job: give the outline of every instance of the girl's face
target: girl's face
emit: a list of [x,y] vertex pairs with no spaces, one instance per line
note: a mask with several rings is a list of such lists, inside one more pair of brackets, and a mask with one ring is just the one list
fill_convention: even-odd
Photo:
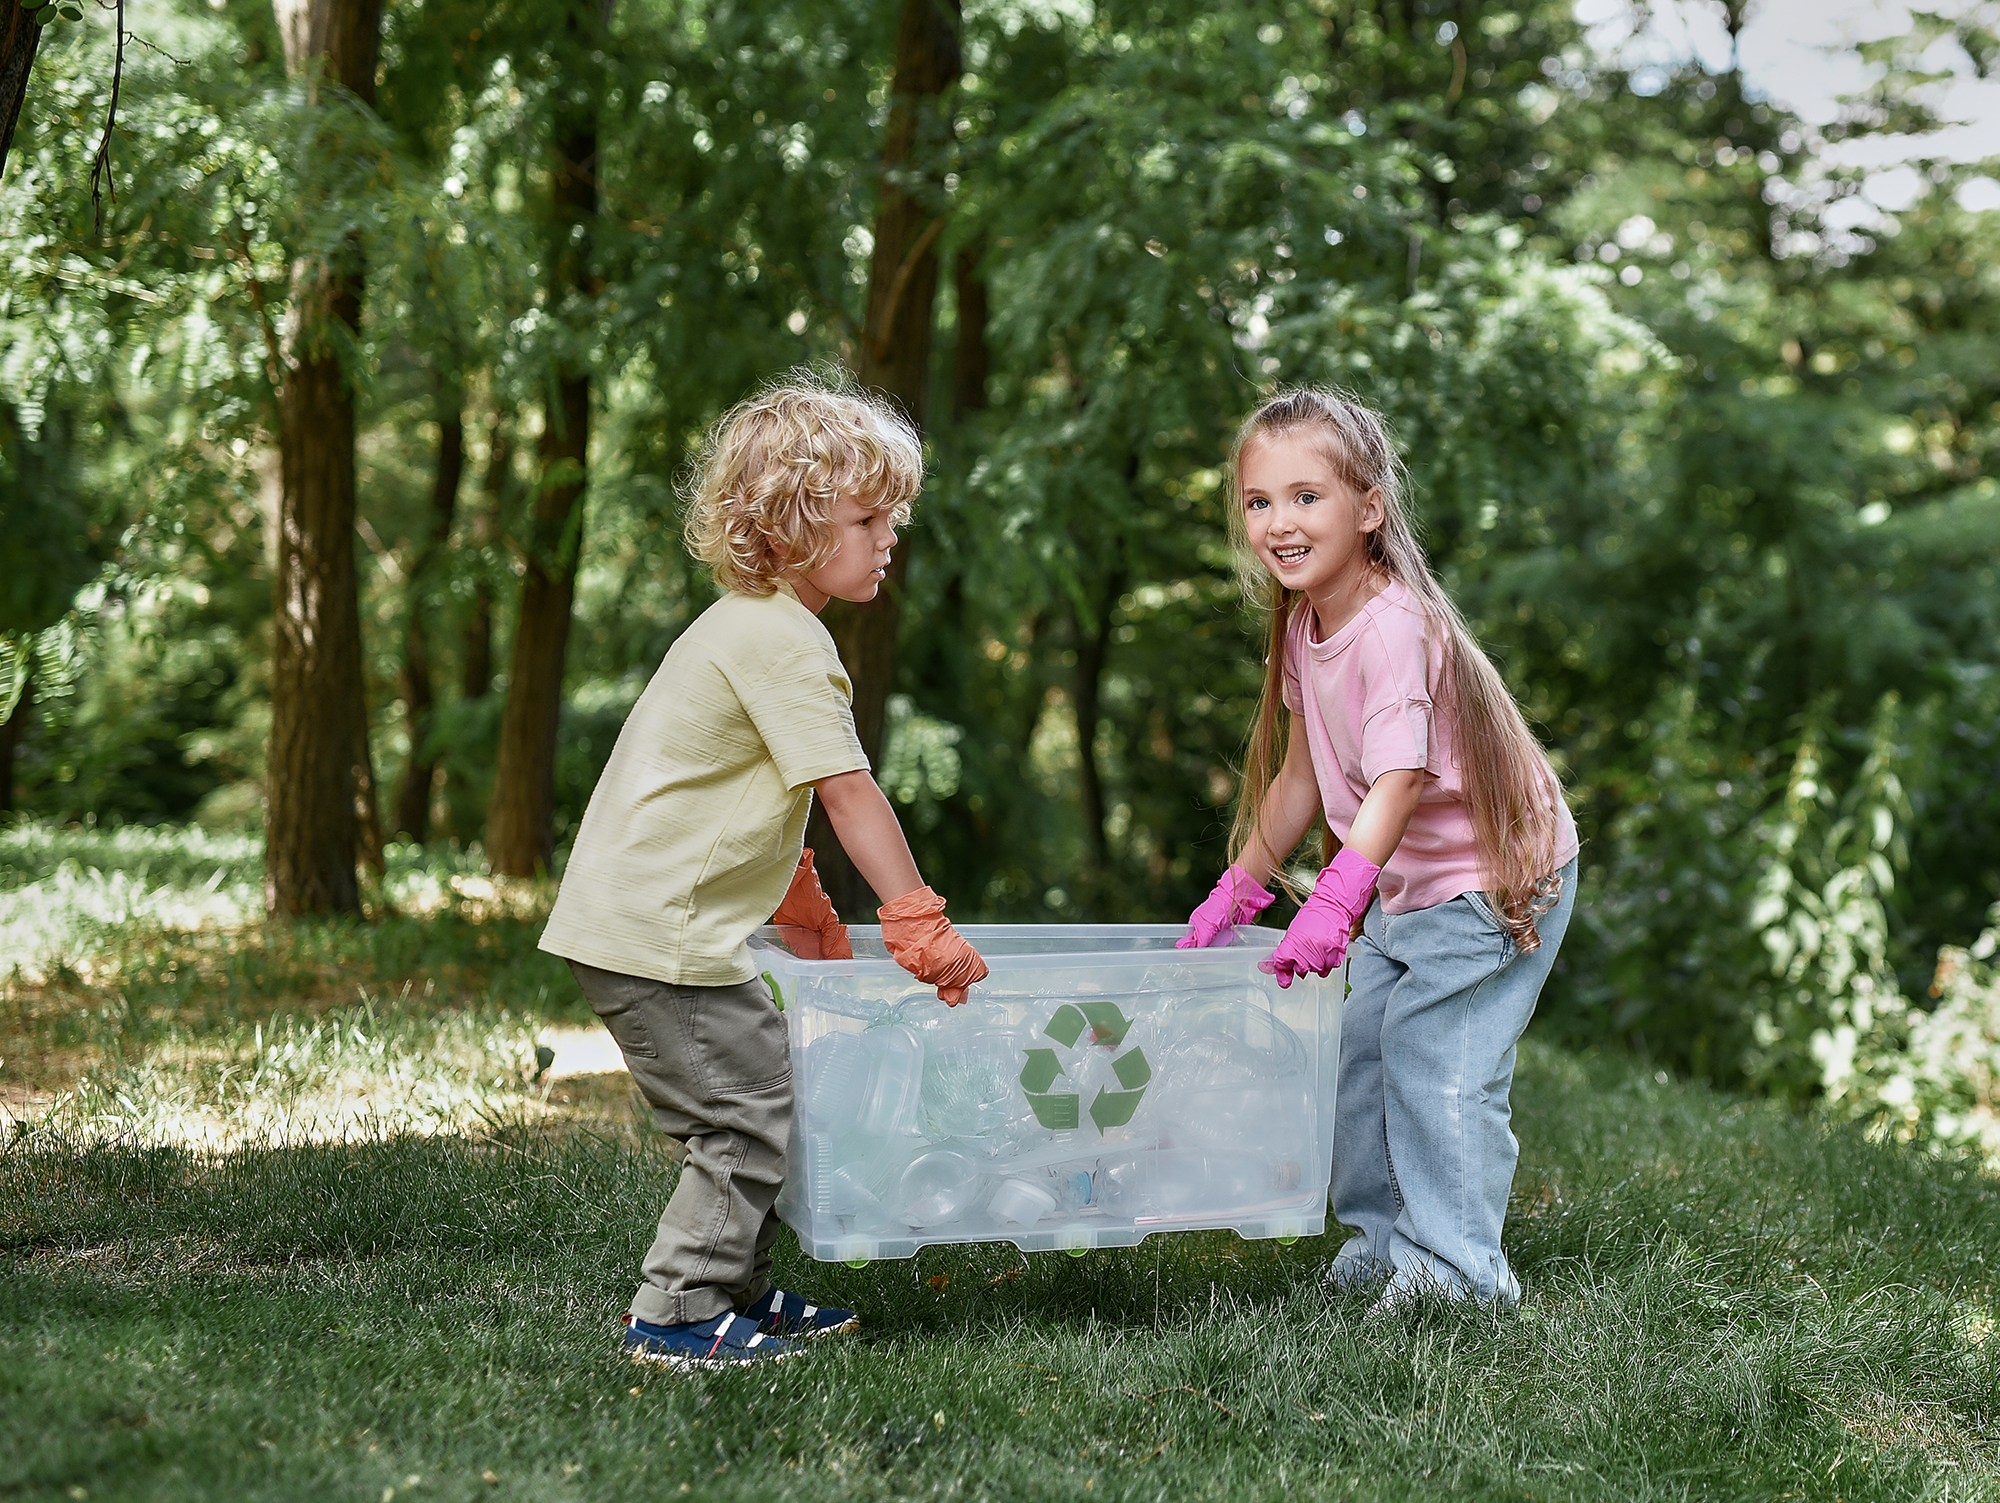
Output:
[[1308,596],[1327,630],[1338,629],[1330,614],[1345,620],[1372,592],[1363,588],[1371,576],[1366,537],[1383,523],[1383,501],[1379,488],[1360,494],[1340,476],[1325,452],[1325,441],[1303,427],[1260,435],[1245,446],[1239,460],[1239,487],[1249,541],[1258,558],[1282,585]]
[[861,603],[874,599],[886,574],[897,535],[888,508],[872,509],[844,494],[837,500],[833,521],[838,547],[832,558],[810,574],[790,579],[802,603],[817,614],[831,598]]

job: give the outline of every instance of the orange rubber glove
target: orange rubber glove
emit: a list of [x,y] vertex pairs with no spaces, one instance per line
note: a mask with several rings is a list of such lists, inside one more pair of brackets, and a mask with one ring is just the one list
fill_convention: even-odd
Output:
[[823,959],[853,959],[853,954],[846,930],[819,881],[814,864],[814,852],[809,847],[804,849],[787,893],[770,921],[782,929],[787,943],[798,958]]
[[986,978],[989,969],[976,951],[955,929],[944,916],[945,900],[926,885],[881,906],[879,916],[884,942],[892,958],[921,981],[937,986],[939,998],[951,1007],[965,1001],[968,987]]

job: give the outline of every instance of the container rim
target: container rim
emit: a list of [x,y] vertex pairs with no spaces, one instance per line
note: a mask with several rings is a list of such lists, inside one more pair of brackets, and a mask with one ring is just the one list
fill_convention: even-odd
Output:
[[[1237,926],[1235,944],[1204,949],[1177,950],[1173,944],[1188,931],[1183,924],[1066,925],[1050,924],[970,924],[955,926],[988,960],[1012,968],[1128,966],[1147,958],[1195,966],[1240,965],[1244,955],[1268,955],[1284,939],[1284,931],[1260,926]],[[766,925],[751,934],[749,948],[782,956],[786,965],[817,976],[868,973],[880,968],[901,971],[883,947],[879,925],[847,925],[850,942],[856,952],[855,959],[809,959],[792,953],[777,926]],[[1036,940],[1034,951],[1010,953],[1007,941]],[[1107,949],[1090,941],[1125,941],[1131,947]],[[1044,948],[1050,940],[1074,943],[1074,948]]]

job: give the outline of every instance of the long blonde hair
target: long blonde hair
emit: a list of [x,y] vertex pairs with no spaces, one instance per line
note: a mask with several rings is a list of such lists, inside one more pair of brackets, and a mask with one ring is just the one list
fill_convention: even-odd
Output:
[[839,546],[832,520],[839,497],[847,494],[871,510],[888,510],[897,527],[906,521],[923,482],[923,445],[912,427],[889,403],[839,379],[800,368],[769,384],[725,413],[707,435],[688,485],[684,537],[691,555],[706,564],[722,589],[768,596],[786,573],[809,574],[829,561]]
[[[1485,886],[1520,951],[1539,948],[1538,920],[1560,896],[1556,867],[1561,783],[1510,692],[1429,568],[1406,504],[1404,472],[1383,417],[1345,392],[1304,386],[1281,393],[1262,404],[1241,426],[1231,453],[1231,533],[1245,596],[1268,611],[1267,656],[1262,694],[1246,749],[1242,792],[1231,836],[1231,856],[1239,856],[1256,837],[1263,803],[1282,764],[1289,740],[1289,713],[1283,703],[1287,628],[1304,595],[1280,586],[1260,564],[1250,545],[1241,496],[1240,468],[1246,448],[1266,435],[1302,429],[1323,437],[1325,456],[1357,495],[1380,490],[1384,520],[1366,539],[1369,566],[1410,593],[1442,648],[1440,674],[1433,688],[1436,712],[1448,720]],[[1335,838],[1324,829],[1325,860],[1331,859]],[[1270,852],[1279,864],[1291,853]]]

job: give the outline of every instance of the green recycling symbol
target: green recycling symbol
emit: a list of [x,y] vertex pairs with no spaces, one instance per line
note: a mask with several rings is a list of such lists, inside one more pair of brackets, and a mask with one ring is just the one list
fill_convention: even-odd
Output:
[[[1076,1129],[1080,1124],[1080,1095],[1050,1090],[1065,1072],[1055,1048],[1039,1047],[1025,1050],[1027,1060],[1019,1078],[1038,1123],[1052,1130]],[[1042,1031],[1066,1050],[1075,1047],[1088,1028],[1091,1044],[1115,1049],[1123,1042],[1131,1025],[1116,1005],[1108,1002],[1064,1003],[1052,1016]],[[1089,1108],[1089,1116],[1100,1132],[1129,1123],[1141,1102],[1152,1072],[1142,1050],[1136,1046],[1113,1059],[1112,1070],[1123,1091],[1101,1087]]]

